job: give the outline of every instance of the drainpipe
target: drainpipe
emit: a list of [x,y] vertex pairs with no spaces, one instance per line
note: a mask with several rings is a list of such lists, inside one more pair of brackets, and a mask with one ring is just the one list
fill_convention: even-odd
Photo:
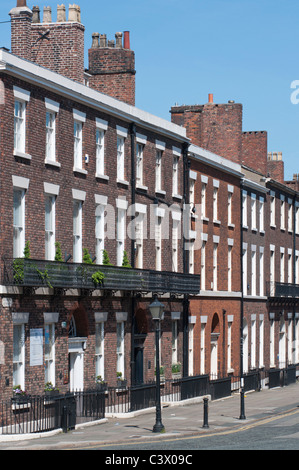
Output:
[[241,282],[241,301],[240,324],[240,379],[241,383],[240,394],[240,415],[239,419],[246,419],[245,414],[244,389],[243,364],[243,343],[244,339],[243,337],[244,315],[244,300],[243,265],[243,180],[240,183],[240,266],[241,274],[240,272]]
[[[134,293],[131,298],[131,385],[135,384],[136,373],[135,366],[136,366],[135,361],[135,313],[136,299]],[[131,204],[135,205],[136,176],[135,175],[135,152],[136,142],[135,144],[136,136],[136,126],[134,122],[131,125]],[[135,241],[133,238],[131,241],[131,264],[132,268],[135,268]],[[134,220],[135,214],[132,215],[132,220]]]
[[[188,322],[189,318],[189,295],[185,293],[183,303],[183,377],[188,377],[189,369],[188,365],[189,359],[188,355],[189,343],[189,326]],[[186,141],[183,145],[183,203],[185,206],[189,204],[189,173],[190,163],[188,159],[188,151],[189,145]],[[185,235],[183,232],[183,272],[188,275],[189,271],[189,251],[185,249],[186,241]],[[184,221],[184,214],[183,219]]]

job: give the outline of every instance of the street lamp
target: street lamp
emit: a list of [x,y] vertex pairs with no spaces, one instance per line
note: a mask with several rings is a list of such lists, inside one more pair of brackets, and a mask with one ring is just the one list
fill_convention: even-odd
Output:
[[159,348],[159,343],[160,321],[162,320],[163,316],[164,309],[164,305],[158,301],[157,296],[155,296],[154,300],[149,306],[149,310],[151,314],[155,324],[155,331],[156,353],[156,422],[153,428],[153,432],[160,433],[165,431],[164,425],[162,424],[161,417],[161,408],[160,385],[160,371]]

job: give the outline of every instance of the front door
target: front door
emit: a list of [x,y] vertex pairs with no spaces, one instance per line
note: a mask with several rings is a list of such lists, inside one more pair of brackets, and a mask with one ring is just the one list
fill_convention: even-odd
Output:
[[141,347],[135,347],[135,383],[139,384],[142,383],[143,383],[143,348]]
[[83,379],[84,367],[84,353],[82,352],[73,352],[69,354],[70,360],[70,390],[71,392],[78,391],[83,391],[84,383]]

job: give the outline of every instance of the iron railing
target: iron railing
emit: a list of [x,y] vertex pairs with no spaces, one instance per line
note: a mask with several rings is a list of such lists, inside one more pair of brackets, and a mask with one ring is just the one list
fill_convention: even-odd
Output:
[[[70,288],[91,289],[102,289],[112,291],[124,291],[147,292],[197,295],[200,291],[200,276],[196,275],[170,272],[127,268],[103,265],[95,265],[71,263],[19,258],[15,259],[9,259],[5,258],[2,279],[3,285],[12,285],[35,288],[49,286],[47,287],[66,289]],[[96,275],[100,273],[100,277]]]
[[66,395],[28,396],[16,397],[0,403],[0,433],[4,435],[41,433],[57,429],[61,429],[65,432],[75,427],[79,423],[93,421],[105,418],[105,394],[96,390],[92,390],[65,394]]
[[299,298],[299,284],[286,283],[274,282],[267,282],[266,285],[266,295],[271,298]]

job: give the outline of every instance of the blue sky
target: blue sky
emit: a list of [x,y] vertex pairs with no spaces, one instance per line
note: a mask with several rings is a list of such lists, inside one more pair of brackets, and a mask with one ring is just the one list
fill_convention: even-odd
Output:
[[[115,32],[129,30],[131,34],[131,48],[136,52],[136,106],[163,118],[170,120],[169,109],[175,104],[199,104],[207,102],[209,93],[214,93],[214,102],[225,103],[230,99],[243,104],[243,131],[268,131],[268,151],[283,151],[286,179],[292,179],[294,173],[299,173],[299,105],[291,104],[291,83],[299,78],[299,30],[298,26],[299,10],[299,0],[114,0],[110,2],[99,0],[71,1],[81,6],[82,21],[86,28],[85,38],[86,60],[88,49],[91,45],[93,32],[106,33],[109,39],[114,39]],[[44,6],[52,6],[53,20],[56,20],[56,8],[63,0],[27,1],[28,6],[38,5],[42,11]],[[16,5],[16,0],[1,0],[0,21],[9,20],[8,12]],[[0,24],[0,45],[10,48],[10,24]]]

